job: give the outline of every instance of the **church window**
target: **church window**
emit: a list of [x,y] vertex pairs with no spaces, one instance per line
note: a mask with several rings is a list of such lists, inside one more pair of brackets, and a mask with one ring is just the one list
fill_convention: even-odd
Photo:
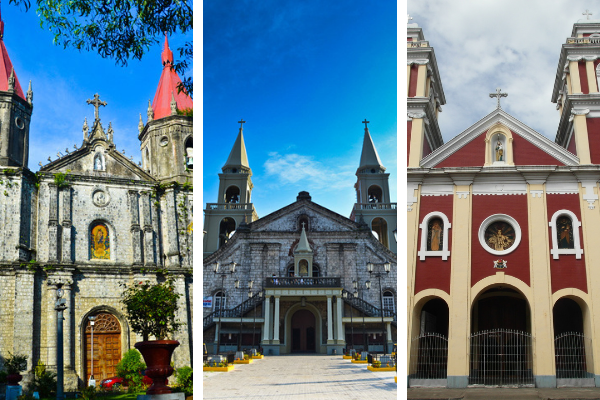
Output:
[[225,201],[226,203],[235,204],[240,203],[240,189],[236,186],[231,186],[226,190],[225,197]]
[[421,261],[425,260],[428,257],[442,257],[443,260],[446,260],[450,254],[448,242],[448,232],[451,227],[451,225],[446,215],[440,212],[431,212],[424,217],[421,224],[419,226],[421,230],[421,234],[420,249],[418,253]]
[[388,241],[388,237],[387,230],[388,232],[387,224],[386,220],[382,218],[375,218],[371,224],[371,228],[375,237],[377,238],[380,243],[389,248]]
[[222,309],[225,310],[226,308],[226,296],[225,298],[223,291],[219,291],[215,293],[213,297],[214,301],[213,302],[214,306],[213,311],[217,312],[218,313],[221,309],[221,302],[222,304]]
[[109,231],[107,227],[104,223],[97,223],[93,225],[91,230],[90,241],[90,249],[91,259],[102,260],[110,260],[110,254],[111,250],[110,245],[110,236]]
[[298,219],[298,223],[297,230],[300,231],[301,231],[303,226],[306,231],[309,231],[309,220],[308,216],[304,215],[301,215]]
[[292,265],[288,267],[287,272],[287,277],[294,277],[294,265]]
[[312,277],[319,277],[320,275],[320,268],[318,266],[314,265],[312,267]]
[[580,239],[580,231],[581,223],[573,212],[566,210],[559,210],[554,213],[549,224],[552,234],[551,236],[552,244],[551,254],[553,255],[553,259],[559,259],[559,255],[575,255],[577,259],[581,259],[582,251]]
[[193,139],[194,138],[190,137],[186,139],[185,144],[185,157],[186,167],[189,169],[193,169]]
[[388,290],[383,293],[383,306],[384,310],[389,310],[393,312],[395,312],[395,303],[394,296],[393,292]]
[[308,261],[304,259],[303,259],[299,261],[298,266],[299,276],[308,276]]
[[517,221],[513,218],[504,214],[495,214],[485,219],[481,225],[478,232],[478,238],[481,246],[488,252],[495,255],[502,255],[509,254],[517,248],[521,239],[521,230]]
[[220,224],[219,237],[219,247],[222,247],[231,237],[234,233],[236,229],[236,225],[235,221],[231,218],[227,217],[222,220]]
[[163,147],[167,145],[169,141],[167,136],[163,136],[160,140],[159,144],[162,148]]
[[146,171],[150,171],[150,158],[149,151],[148,147],[146,147],[144,153],[144,166]]
[[380,203],[383,201],[383,194],[382,189],[378,186],[374,185],[368,188],[368,202],[373,204]]

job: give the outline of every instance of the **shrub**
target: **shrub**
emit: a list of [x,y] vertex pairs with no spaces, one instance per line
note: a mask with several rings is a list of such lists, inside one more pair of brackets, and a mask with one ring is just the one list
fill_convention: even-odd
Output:
[[28,355],[18,355],[20,354],[14,355],[9,352],[9,357],[6,358],[4,362],[4,367],[9,375],[14,374],[18,374],[23,371],[27,368],[27,361]]
[[95,400],[96,396],[96,391],[94,386],[88,386],[81,390],[81,396],[83,400]]
[[187,397],[193,394],[193,370],[190,366],[186,366],[180,368],[176,370],[175,375],[177,385],[177,389],[181,390],[185,393]]
[[128,385],[130,393],[132,391],[136,392],[141,390],[142,386],[142,378],[141,371],[146,370],[146,365],[142,360],[141,353],[135,349],[129,349],[124,355],[120,362],[116,366],[116,371],[118,376],[124,379],[125,383]]
[[56,378],[56,373],[46,370],[44,363],[39,359],[34,371],[34,375],[33,380],[29,386],[28,389],[29,392],[38,392],[41,398],[51,398],[55,392],[57,383]]

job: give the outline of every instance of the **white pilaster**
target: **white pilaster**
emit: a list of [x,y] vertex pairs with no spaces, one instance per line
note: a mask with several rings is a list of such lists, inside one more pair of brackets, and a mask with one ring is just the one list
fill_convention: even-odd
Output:
[[343,301],[341,298],[337,298],[337,302],[336,303],[337,307],[336,320],[336,327],[338,344],[345,344],[345,337],[342,323],[343,313]]
[[333,321],[332,298],[331,296],[327,296],[327,331],[328,338],[327,343],[330,344],[334,344],[333,335]]
[[263,344],[269,344],[270,337],[270,296],[266,296],[264,302],[264,313],[263,334]]
[[279,344],[279,320],[280,302],[280,298],[279,296],[275,296],[274,318],[273,319],[273,344]]

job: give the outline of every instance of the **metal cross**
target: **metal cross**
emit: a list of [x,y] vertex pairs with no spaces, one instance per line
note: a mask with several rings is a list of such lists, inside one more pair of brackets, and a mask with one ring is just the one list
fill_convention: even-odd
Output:
[[413,19],[413,18],[409,16],[411,15],[407,14],[407,24],[411,22],[409,21]]
[[240,127],[241,128],[243,128],[243,123],[247,122],[242,119],[239,121],[237,122],[241,124]]
[[495,93],[491,93],[489,94],[490,98],[497,97],[497,108],[500,109],[501,109],[500,102],[500,98],[502,97],[506,97],[509,95],[506,93],[501,93],[501,89],[499,88],[497,88]]
[[589,16],[594,14],[590,13],[592,12],[588,12],[590,11],[586,9],[587,10],[583,13],[582,14],[582,15],[586,15],[587,20],[589,20]]
[[369,121],[367,121],[365,117],[365,120],[361,122],[365,124],[365,129],[369,128],[367,126],[367,124],[371,122]]
[[99,106],[105,106],[108,104],[104,101],[100,101],[99,99],[99,95],[96,93],[94,96],[94,100],[90,100],[90,99],[87,100],[87,104],[93,104],[95,108],[95,120],[99,120]]

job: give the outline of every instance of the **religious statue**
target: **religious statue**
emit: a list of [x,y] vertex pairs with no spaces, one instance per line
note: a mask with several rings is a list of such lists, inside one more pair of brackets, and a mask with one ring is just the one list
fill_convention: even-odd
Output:
[[502,143],[499,139],[495,148],[496,156],[496,161],[504,161],[503,156],[504,151]]
[[94,170],[102,170],[102,163],[100,157],[101,156],[96,156],[94,164]]
[[565,217],[561,218],[557,221],[558,231],[558,249],[573,249],[574,245],[572,227],[571,219]]
[[497,233],[488,238],[488,243],[497,251],[502,251],[508,249],[512,245],[514,241],[507,236],[502,234],[502,229],[497,229]]
[[100,224],[95,226],[92,230],[91,235],[91,245],[92,259],[110,259],[110,244],[108,232],[106,226]]
[[430,250],[433,251],[437,251],[441,250],[440,242],[441,242],[442,227],[440,226],[440,222],[439,220],[435,220],[432,225],[431,230]]

